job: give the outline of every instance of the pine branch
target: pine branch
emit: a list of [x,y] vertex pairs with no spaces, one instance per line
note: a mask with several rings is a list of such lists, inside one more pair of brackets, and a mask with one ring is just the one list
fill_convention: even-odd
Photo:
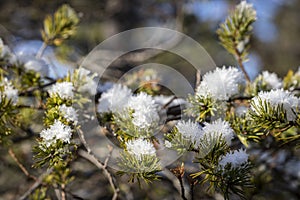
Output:
[[70,37],[75,34],[77,27],[78,22],[79,24],[79,18],[76,12],[69,5],[65,4],[58,8],[57,10],[54,14],[53,16],[49,15],[47,15],[44,21],[44,27],[41,33],[42,33],[42,37],[44,41],[44,43],[38,53],[37,56],[38,57],[42,56],[42,54],[47,45],[54,45],[59,46],[62,42]]
[[253,9],[252,4],[248,4],[246,1],[242,1],[239,5],[237,5],[235,9],[227,18],[224,23],[222,23],[217,31],[220,41],[223,47],[231,54],[232,54],[237,61],[242,71],[243,72],[248,83],[250,83],[250,79],[247,73],[243,64],[247,59],[248,54],[248,50],[250,47],[250,39],[253,27],[252,28],[252,24],[256,21],[256,11]]

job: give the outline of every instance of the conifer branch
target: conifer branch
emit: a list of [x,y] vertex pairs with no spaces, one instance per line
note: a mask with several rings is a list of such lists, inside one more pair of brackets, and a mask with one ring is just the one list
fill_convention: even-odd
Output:
[[217,31],[220,41],[223,47],[231,54],[232,54],[237,61],[240,67],[243,72],[248,83],[250,83],[250,79],[244,67],[243,62],[247,61],[248,51],[250,47],[250,39],[253,27],[252,28],[252,24],[256,21],[256,12],[253,8],[252,4],[248,4],[246,1],[242,1],[239,5],[237,5],[234,11],[226,18],[225,22],[221,24],[219,29]]

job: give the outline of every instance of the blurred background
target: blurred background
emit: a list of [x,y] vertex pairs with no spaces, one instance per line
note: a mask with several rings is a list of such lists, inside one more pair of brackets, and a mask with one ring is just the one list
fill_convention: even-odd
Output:
[[[219,43],[216,33],[220,23],[224,21],[228,13],[241,1],[225,0],[103,0],[71,0],[67,1],[55,0],[0,0],[0,36],[13,50],[20,41],[36,41],[28,43],[22,49],[29,50],[32,45],[37,50],[41,44],[41,36],[40,31],[43,26],[43,20],[47,14],[53,14],[60,5],[67,3],[80,13],[81,20],[76,36],[69,40],[61,46],[54,49],[58,59],[67,60],[79,64],[85,56],[102,41],[117,33],[134,28],[149,26],[165,27],[179,31],[189,36],[201,44],[213,59],[217,66],[227,65],[238,66],[233,58]],[[278,73],[281,78],[287,73],[289,69],[297,70],[300,65],[300,44],[299,40],[300,34],[300,0],[247,0],[252,3],[257,11],[257,21],[254,26],[249,59],[245,66],[252,79],[262,70],[267,70]],[[80,162],[76,162],[73,170],[80,178],[70,187],[78,195],[87,199],[111,199],[111,192],[107,182],[101,173],[90,164],[78,158]],[[0,199],[15,199],[29,187],[28,180],[11,159],[3,158],[6,152],[0,148],[0,186]],[[159,52],[140,60],[128,59],[124,57],[112,64],[116,68],[128,70],[137,65],[148,63],[159,63],[176,68],[192,82],[195,76],[195,70],[186,70],[189,65],[184,59],[167,52]],[[121,179],[120,186],[123,191],[127,191],[126,199],[157,199],[158,195],[162,199],[175,199],[178,195],[172,184],[166,181],[155,183],[155,187],[150,185],[151,189],[145,189],[141,192],[136,192],[139,188],[126,184],[127,180]],[[280,190],[281,185],[263,186],[267,188],[261,192],[261,196],[267,196],[256,199],[299,199],[300,194],[294,198],[290,198]],[[223,198],[207,197],[199,185],[196,189],[196,199],[221,199]],[[32,154],[24,154],[21,161],[31,170]],[[31,141],[24,141],[20,147],[20,152],[31,152]],[[299,172],[299,164],[293,164],[295,172]],[[278,193],[273,192],[278,189]]]
[[[229,12],[240,1],[226,0],[148,0],[144,1],[136,0],[72,0],[66,1],[30,0],[0,0],[0,32],[3,39],[12,46],[21,40],[41,40],[40,31],[43,25],[42,21],[47,14],[52,14],[62,3],[68,3],[81,15],[81,21],[77,35],[66,44],[57,49],[57,53],[65,56],[72,61],[79,62],[82,56],[86,55],[98,44],[107,38],[122,31],[138,27],[153,26],[170,28],[184,33],[196,40],[204,47],[218,66],[227,65],[238,65],[219,43],[216,33],[219,24],[224,21]],[[289,69],[297,70],[300,62],[300,45],[299,41],[300,31],[300,0],[249,0],[254,6],[257,11],[258,19],[254,26],[254,37],[252,37],[249,60],[245,65],[252,79],[262,70],[267,70],[278,73],[281,77],[285,75]],[[165,52],[155,55],[149,60],[182,69],[188,64],[177,56]],[[122,63],[121,65],[129,65]]]

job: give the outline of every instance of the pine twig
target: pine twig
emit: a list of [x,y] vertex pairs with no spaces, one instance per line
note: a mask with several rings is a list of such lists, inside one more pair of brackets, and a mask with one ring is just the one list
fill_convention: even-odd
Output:
[[245,69],[245,67],[243,63],[243,61],[240,54],[239,53],[237,49],[235,49],[237,58],[237,63],[238,61],[239,66],[243,73],[247,81],[247,83],[250,83],[251,81],[249,76]]
[[65,188],[65,184],[62,184],[61,187],[61,200],[66,200],[66,195]]
[[185,196],[185,189],[183,184],[183,180],[182,177],[178,177],[179,183],[180,181],[181,191],[181,196],[183,200],[187,200],[187,198]]
[[178,99],[176,98],[178,97],[174,96],[165,104],[164,104],[162,108],[164,109],[168,107],[175,99]]
[[193,200],[194,200],[194,192],[195,186],[198,182],[198,181],[194,179],[189,175],[188,177],[187,175],[187,179],[189,183],[190,187],[190,199]]
[[43,46],[41,46],[36,55],[36,58],[39,58],[37,59],[41,58],[44,52],[47,47],[47,45],[44,41],[42,45]]
[[58,200],[66,200],[66,194],[64,185],[62,184],[61,188],[56,188],[54,189],[56,196]]
[[37,87],[32,87],[27,90],[20,93],[19,95],[22,95],[20,96],[28,94],[32,94],[32,92],[38,89],[42,89],[46,87],[50,86],[56,83],[58,81],[54,80],[51,80],[51,81],[43,85],[41,85]]
[[185,190],[183,182],[183,178],[185,173],[184,168],[184,163],[182,163],[181,166],[179,166],[175,168],[170,170],[177,178],[180,184],[181,191],[180,194],[181,192],[181,197],[183,200],[187,200],[187,198],[185,196]]
[[112,176],[103,163],[102,163],[92,154],[82,150],[79,150],[78,154],[82,157],[89,161],[97,167],[102,170],[103,170],[104,174],[108,180],[110,185],[112,188],[114,193],[112,199],[112,200],[116,200],[118,196],[119,190],[119,189],[114,182]]
[[111,158],[112,153],[113,149],[113,147],[109,145],[108,144],[109,153],[104,162],[104,167],[106,168],[110,158]]
[[194,186],[196,185],[191,184],[191,191],[190,189],[191,200],[194,200]]
[[196,71],[195,80],[195,91],[197,89],[201,82],[201,74],[200,70],[198,70]]
[[22,109],[31,109],[40,110],[44,110],[43,106],[39,106],[29,105],[17,105],[17,108]]
[[87,143],[85,139],[84,134],[81,129],[77,129],[78,131],[79,137],[80,139],[87,151],[79,150],[78,153],[79,155],[92,163],[97,167],[102,170],[104,174],[108,180],[110,185],[113,190],[113,195],[112,200],[116,200],[118,196],[119,191],[120,191],[113,179],[113,177],[109,171],[107,169],[107,164],[109,159],[112,152],[112,148],[110,148],[110,152],[108,157],[106,158],[105,163],[103,163],[96,158],[96,157]]
[[37,181],[37,178],[29,173],[25,167],[23,165],[18,159],[15,154],[12,148],[11,149],[10,147],[8,151],[10,155],[17,164],[22,171],[27,177],[32,179],[36,181]]
[[38,177],[33,185],[19,198],[19,200],[23,200],[27,199],[28,196],[36,189],[41,185],[42,185],[43,179],[53,171],[52,167],[51,169],[49,169]]

